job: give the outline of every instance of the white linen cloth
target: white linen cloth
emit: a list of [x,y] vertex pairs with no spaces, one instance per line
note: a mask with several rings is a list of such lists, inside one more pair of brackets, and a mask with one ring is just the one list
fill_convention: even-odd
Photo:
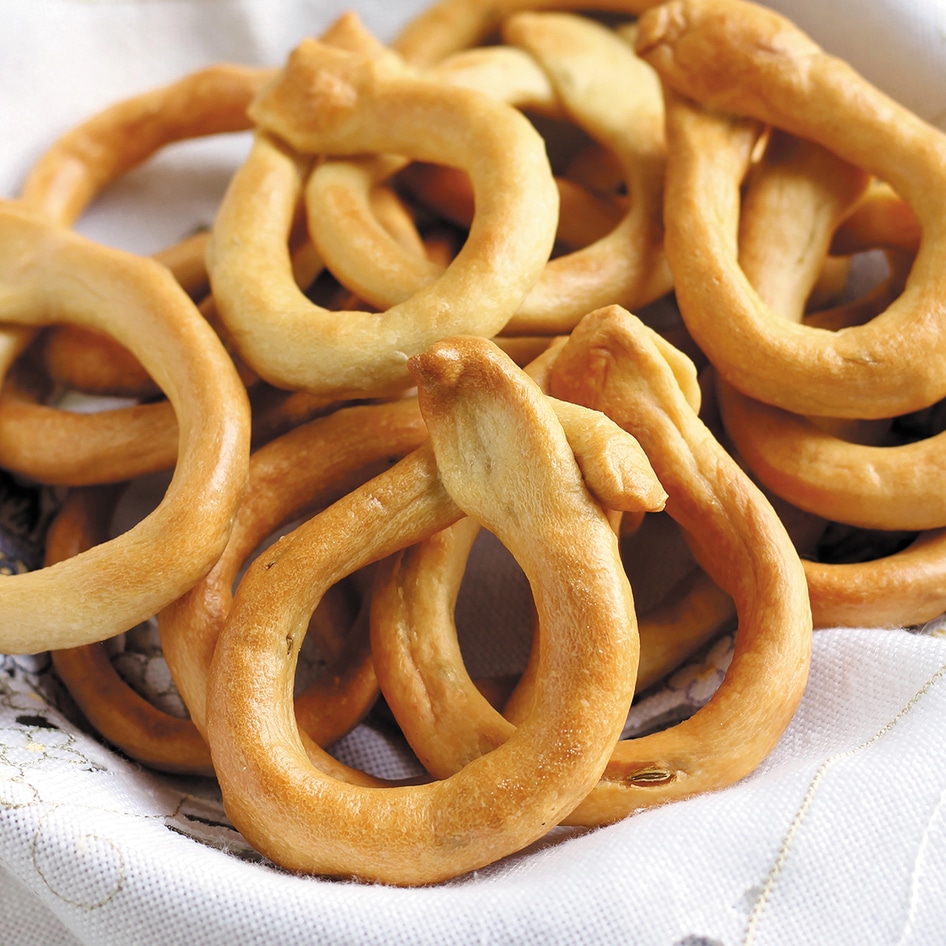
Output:
[[[598,831],[560,831],[526,852],[446,885],[410,890],[291,876],[262,862],[227,825],[212,783],[158,776],[124,760],[76,725],[43,657],[0,659],[0,939],[7,946],[222,946],[257,942],[277,946],[363,944],[661,944],[667,946],[806,943],[916,946],[946,941],[946,641],[935,624],[923,630],[820,630],[815,636],[811,680],[798,713],[774,753],[754,775],[725,791],[646,812]],[[14,197],[27,169],[59,133],[107,104],[214,61],[277,65],[304,35],[315,35],[349,5],[337,0],[6,0],[0,7],[0,198]],[[942,123],[946,113],[946,3],[902,0],[783,0],[772,4],[926,118]],[[94,238],[141,253],[158,249],[211,218],[227,180],[247,146],[242,136],[176,146],[116,184],[83,218],[78,228]],[[711,651],[707,666],[687,668],[635,711],[629,727],[692,707],[707,697],[726,659],[726,640]],[[10,481],[2,508],[6,555],[35,565],[45,513],[41,497]],[[375,733],[367,730],[347,739],[340,753],[388,775],[403,771],[409,760]],[[425,2],[352,0],[367,26],[385,40]],[[515,576],[505,575],[489,602],[476,601],[481,613],[521,595]],[[487,548],[478,563],[487,572],[498,564]],[[521,657],[522,642],[513,641],[510,661]]]

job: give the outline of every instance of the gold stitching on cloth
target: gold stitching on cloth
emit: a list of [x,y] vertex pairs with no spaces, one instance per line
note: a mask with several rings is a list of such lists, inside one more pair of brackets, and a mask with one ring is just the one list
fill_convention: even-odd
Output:
[[743,946],[751,946],[761,916],[788,858],[792,845],[811,806],[818,788],[830,768],[836,763],[870,747],[893,729],[946,674],[946,663],[935,672],[888,723],[866,740],[853,748],[831,756],[822,763],[813,777],[800,806],[785,836],[773,866],[751,910],[742,942]]

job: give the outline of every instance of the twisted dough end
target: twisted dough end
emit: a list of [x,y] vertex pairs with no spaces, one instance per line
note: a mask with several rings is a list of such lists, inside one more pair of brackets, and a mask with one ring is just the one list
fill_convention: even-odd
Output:
[[743,103],[750,99],[762,100],[769,80],[765,73],[777,72],[797,82],[804,81],[806,61],[821,53],[820,47],[788,20],[771,10],[743,0],[672,0],[642,14],[639,20],[635,48],[638,55],[653,66],[668,83],[678,91],[712,107],[754,115]]
[[288,56],[285,66],[272,81],[262,88],[246,111],[256,125],[278,136],[302,153],[319,153],[327,138],[341,144],[349,133],[357,134],[362,121],[360,105],[363,99],[372,97],[379,75],[404,70],[403,63],[362,27],[357,19],[350,16],[340,21],[323,39],[305,38]]

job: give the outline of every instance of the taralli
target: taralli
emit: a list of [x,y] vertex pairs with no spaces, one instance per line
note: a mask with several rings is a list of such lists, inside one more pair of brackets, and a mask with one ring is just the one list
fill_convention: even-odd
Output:
[[[946,315],[940,281],[946,247],[943,169],[946,164],[946,136],[879,92],[843,62],[829,56],[786,19],[760,6],[738,0],[672,0],[640,17],[637,50],[677,93],[668,97],[668,162],[665,211],[666,247],[681,312],[692,334],[725,379],[752,397],[798,413],[846,417],[889,417],[930,405],[946,395],[946,385],[936,353],[946,351]],[[904,199],[922,228],[923,238],[903,295],[869,324],[834,333],[773,319],[751,290],[735,257],[733,213],[741,177],[721,168],[717,127],[729,120],[716,109],[751,117],[817,142],[888,183]]]
[[609,11],[626,15],[633,15],[657,4],[661,0],[506,0],[501,6],[489,0],[439,0],[423,10],[402,29],[392,45],[395,50],[415,66],[429,66],[460,50],[477,45],[500,27],[505,17],[515,12],[532,10]]
[[121,482],[173,467],[178,457],[179,431],[173,407],[164,401],[146,404],[136,404],[93,413],[73,412],[45,405],[8,382],[0,394],[0,462],[4,468],[48,485],[84,486]]
[[[688,405],[652,339],[653,332],[615,306],[587,315],[559,354],[551,374],[551,392],[601,410],[638,438],[668,494],[666,512],[685,529],[696,559],[719,586],[733,596],[739,618],[734,656],[724,679],[710,701],[687,720],[665,731],[619,743],[601,783],[570,819],[582,823],[614,821],[639,807],[728,785],[752,771],[770,751],[793,715],[806,682],[810,657],[812,621],[805,576],[792,543],[771,506],[713,438]],[[769,687],[769,679],[779,679],[779,688]]]
[[[946,135],[907,111],[777,13],[748,0],[433,0],[385,44],[351,11],[271,64],[203,67],[93,113],[38,148],[22,139],[9,168],[40,155],[0,210],[0,466],[22,534],[0,536],[0,649],[12,688],[1,700],[32,741],[9,746],[17,824],[46,764],[76,773],[80,747],[98,781],[110,750],[156,771],[146,786],[124,765],[117,784],[161,804],[160,823],[247,859],[246,869],[407,887],[451,882],[493,865],[498,879],[542,848],[656,807],[730,789],[752,793],[793,755],[813,716],[788,729],[808,683],[814,628],[907,628],[934,637],[946,614],[946,504],[937,493],[946,399]],[[169,144],[237,132],[244,147],[216,209],[185,209],[181,241],[146,258],[92,242],[104,190]],[[48,872],[61,817],[27,865],[70,910],[86,906]],[[198,189],[221,170],[187,145],[181,163]],[[787,846],[753,896],[749,932],[783,868]],[[31,737],[47,724],[78,741],[65,754]],[[147,223],[125,216],[112,233],[148,239]],[[814,638],[828,662],[851,632]],[[157,215],[177,214],[184,190]]]
[[[370,197],[380,182],[403,172],[406,158],[386,155],[368,158],[332,159],[321,161],[308,176],[304,193],[309,231],[329,271],[349,289],[380,310],[409,300],[419,289],[438,278],[452,259],[441,267],[432,262],[425,252],[418,252],[400,242],[377,220]],[[454,87],[477,90],[507,104],[544,111],[557,111],[558,101],[547,76],[531,57],[519,50],[500,46],[468,51],[447,61],[427,77]],[[471,212],[475,203],[470,178],[463,170],[454,170],[468,184]]]
[[[55,486],[85,486],[120,482],[171,469],[177,460],[180,436],[173,406],[164,400],[87,413],[47,406],[32,388],[10,377],[0,389],[0,462],[5,468],[37,482]],[[292,428],[326,412],[337,405],[301,392],[286,392],[261,383],[253,386],[249,393],[252,410],[252,446],[257,447]]]
[[[807,420],[746,397],[722,380],[717,393],[718,406],[729,440],[758,481],[787,501],[821,517],[871,528],[925,528],[946,524],[946,518],[917,525],[914,515],[936,516],[936,506],[910,488],[911,477],[917,485],[925,483],[930,461],[916,470],[911,463],[918,449],[884,448],[849,442],[856,437],[883,438],[890,424],[884,422]],[[765,160],[754,168],[742,207],[739,238],[739,264],[760,300],[773,314],[798,322],[839,223],[857,203],[867,180],[837,157],[812,144],[775,132],[766,154],[768,158],[774,142],[781,157],[775,164]],[[830,317],[837,321],[845,309],[836,309]]]
[[720,402],[731,439],[759,481],[788,502],[823,518],[869,529],[925,530],[946,525],[946,503],[937,483],[943,460],[938,452],[946,440],[946,433],[939,433],[925,439],[897,445],[877,445],[846,440],[803,417],[747,397],[734,390],[720,391]]
[[941,615],[946,607],[946,529],[924,531],[903,550],[869,561],[845,563],[828,563],[804,560],[815,627],[860,626],[899,627],[920,625]]
[[[568,14],[522,14],[508,18],[503,24],[503,39],[528,51],[548,73],[566,114],[595,140],[616,156],[629,199],[623,219],[607,234],[587,246],[550,261],[540,279],[507,326],[508,332],[569,331],[588,310],[610,303],[638,308],[666,294],[673,285],[663,250],[663,183],[666,155],[663,102],[657,77],[647,64],[634,55],[630,41],[589,19]],[[627,92],[616,99],[613,93],[616,83]],[[575,74],[583,76],[580,84],[572,81]]]
[[[252,126],[245,109],[260,87],[273,76],[274,70],[250,68],[235,64],[218,64],[194,71],[173,82],[121,100],[89,117],[58,138],[37,160],[23,184],[19,196],[21,203],[64,225],[72,226],[97,196],[117,178],[140,165],[167,146],[184,140],[244,131]],[[203,254],[206,234],[183,241],[181,248],[172,253],[156,254],[159,261],[170,266],[188,293],[207,285]],[[83,332],[84,344],[95,352],[99,344],[105,345],[98,361],[115,359],[115,346]],[[62,344],[70,347],[72,364],[78,356],[73,350],[78,328],[70,327]],[[144,381],[143,372],[133,364],[126,368],[138,382]],[[192,249],[200,251],[196,267]]]
[[[53,666],[86,718],[102,737],[139,762],[161,771],[211,775],[212,768],[209,749],[191,720],[171,716],[157,708],[131,688],[113,666],[104,643],[96,643],[52,652]],[[113,488],[70,491],[48,532],[45,563],[50,566],[107,540],[111,518],[120,490]]]
[[233,515],[246,487],[250,420],[246,392],[220,342],[167,271],[151,261],[99,246],[10,203],[0,206],[0,307],[4,321],[38,327],[61,320],[108,332],[132,350],[164,391],[177,415],[180,433],[178,458],[172,482],[159,506],[128,532],[62,562],[36,572],[4,577],[0,647],[10,654],[62,648],[109,638],[148,618],[195,583],[211,566],[226,544]]
[[[409,387],[406,359],[441,337],[463,331],[490,336],[502,329],[542,271],[553,246],[558,206],[557,192],[541,139],[525,118],[509,106],[479,94],[426,81],[387,64],[388,60],[346,52],[312,40],[293,51],[283,72],[252,104],[250,113],[260,128],[250,155],[231,182],[214,224],[208,263],[217,308],[241,357],[267,381],[336,397],[377,396]],[[478,211],[465,245],[442,276],[405,302],[381,313],[321,310],[302,295],[289,274],[286,241],[306,165],[268,135],[285,140],[299,154],[349,156],[358,152],[393,153],[465,167],[474,182]]]
[[739,217],[738,250],[739,265],[758,296],[776,316],[796,322],[802,321],[809,300],[828,261],[833,239],[838,227],[857,204],[869,182],[868,176],[817,144],[785,134],[776,129],[767,136],[764,153],[747,174]]
[[[486,341],[471,338],[441,343],[411,362],[433,448],[420,450],[278,542],[244,577],[215,653],[208,696],[208,733],[227,812],[252,844],[285,868],[402,884],[423,884],[456,876],[519,849],[547,832],[595,784],[621,731],[632,693],[637,661],[637,638],[631,596],[619,559],[616,538],[604,514],[587,493],[565,437],[538,388]],[[465,511],[495,533],[516,557],[532,584],[539,616],[542,666],[536,680],[541,712],[531,713],[509,740],[448,778],[423,785],[383,790],[338,784],[310,764],[284,700],[305,626],[323,588],[354,569],[422,539],[459,518]]]
[[[550,390],[606,412],[639,438],[668,493],[667,512],[684,526],[697,556],[709,574],[733,595],[740,617],[737,650],[724,682],[709,703],[689,720],[660,734],[618,743],[602,781],[566,820],[570,824],[598,824],[620,819],[635,809],[727,785],[751,772],[772,747],[795,710],[807,677],[812,625],[804,573],[789,538],[768,503],[710,435],[688,405],[651,332],[623,310],[613,307],[588,315],[564,345],[551,368]],[[446,534],[425,542],[436,564],[430,577],[414,566],[419,549],[382,566],[381,596],[374,599],[373,618],[385,627],[372,631],[380,671],[381,686],[393,709],[403,708],[402,727],[426,767],[442,777],[508,737],[514,728],[469,687],[456,688],[463,675],[461,659],[447,636],[431,632],[450,610],[456,590],[456,556],[450,555]],[[535,710],[537,694],[523,694],[520,682],[514,716]],[[766,683],[770,672],[787,686],[774,695]],[[430,668],[452,668],[443,681]],[[531,687],[537,677],[529,670],[525,679]],[[388,691],[389,683],[404,689]]]
[[[58,326],[44,331],[38,358],[50,379],[64,388],[93,395],[134,398],[150,398],[159,394],[159,390],[150,377],[126,349],[105,335],[70,326]],[[209,289],[204,256],[208,234],[202,231],[166,249],[153,254],[155,261],[167,266],[183,289],[196,301],[203,297]]]
[[[654,71],[634,55],[629,43],[616,32],[589,19],[566,14],[518,14],[504,21],[502,38],[512,47],[490,47],[458,54],[430,70],[426,76],[486,92],[522,109],[559,113],[615,154],[629,195],[622,218],[590,244],[550,260],[504,331],[511,333],[557,333],[570,330],[589,309],[612,301],[635,308],[666,294],[672,286],[662,247],[662,187],[665,156],[662,95]],[[402,301],[430,280],[431,265],[377,239],[372,247],[356,242],[353,235],[372,231],[365,198],[371,180],[344,182],[341,171],[330,164],[314,170],[307,189],[309,216],[327,265],[344,282],[378,306],[390,306]],[[616,82],[631,93],[616,103],[611,93]],[[513,56],[515,47],[525,51],[535,62]],[[540,66],[548,78],[533,77]],[[582,75],[582,83],[572,81],[576,74]]]
[[[157,616],[163,651],[179,691],[199,731],[205,732],[207,680],[216,642],[231,607],[234,584],[242,568],[265,539],[290,522],[338,499],[426,440],[427,432],[414,399],[389,403],[345,408],[295,428],[252,454],[248,492],[237,513],[229,542],[217,562],[201,581]],[[352,637],[350,648],[296,704],[302,727],[319,745],[329,745],[359,721],[378,693],[370,658]]]
[[[508,732],[481,683],[470,678],[460,649],[454,613],[469,554],[480,531],[477,523],[467,518],[379,564],[372,593],[372,645],[379,681],[385,699],[422,764],[435,777],[448,777],[461,764],[498,743]],[[736,616],[732,600],[699,570],[683,578],[659,606],[643,613],[638,619],[641,651],[637,682],[638,693],[658,681],[714,636]],[[539,650],[533,649],[521,683],[501,699],[503,717],[515,724],[529,712]]]
[[[70,227],[108,184],[148,159],[165,146],[189,138],[243,131],[251,126],[245,111],[250,99],[274,71],[224,64],[195,71],[176,81],[120,101],[88,118],[57,139],[35,163],[21,189],[19,203]],[[165,403],[123,407],[99,413],[79,415],[20,400],[13,403],[4,395],[1,461],[17,472],[48,483],[76,485],[113,482],[170,467],[175,463],[178,437],[173,407]],[[152,398],[161,391],[126,347],[105,334],[74,325],[46,329],[43,356],[52,377],[65,386],[93,394],[135,398]],[[171,270],[187,292],[199,293],[208,284],[203,258],[207,234],[198,234],[154,256]],[[72,445],[81,444],[85,456],[73,458]],[[5,329],[0,345],[9,344]]]
[[64,225],[72,225],[105,186],[170,143],[196,137],[247,130],[252,125],[245,111],[253,96],[272,75],[273,71],[223,64],[196,71],[172,83],[120,101],[72,129],[54,143],[36,163],[21,189],[20,198],[25,205]]

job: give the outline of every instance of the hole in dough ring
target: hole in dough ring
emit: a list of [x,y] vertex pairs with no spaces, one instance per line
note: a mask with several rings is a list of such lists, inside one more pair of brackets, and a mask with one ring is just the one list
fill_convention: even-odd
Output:
[[[637,49],[675,92],[668,96],[667,249],[682,315],[696,341],[728,382],[753,397],[800,414],[866,418],[890,417],[926,407],[946,396],[946,378],[939,366],[946,349],[946,300],[941,283],[946,261],[946,136],[882,94],[842,61],[829,56],[785,18],[760,6],[738,0],[675,0],[640,17]],[[718,170],[719,151],[728,151],[728,126],[734,113],[815,141],[889,184],[913,211],[924,235],[902,296],[869,323],[843,332],[831,332],[774,319],[753,292],[738,265],[732,241],[733,191],[740,181]]]
[[[542,140],[528,120],[511,107],[474,92],[422,80],[389,63],[341,51],[311,39],[292,52],[284,72],[256,98],[249,112],[260,128],[250,155],[235,175],[218,211],[208,252],[208,266],[217,307],[238,352],[248,365],[273,384],[341,397],[376,396],[410,387],[407,358],[447,335],[465,332],[490,337],[500,331],[538,278],[553,248],[559,197]],[[439,278],[406,301],[383,312],[335,312],[313,305],[291,279],[286,240],[307,164],[268,137],[279,136],[300,154],[347,156],[358,153],[397,154],[464,168],[472,179],[478,210],[463,248]]]
[[226,543],[233,515],[246,487],[251,417],[246,392],[219,340],[165,268],[148,260],[97,245],[8,202],[0,207],[0,315],[4,321],[36,327],[57,322],[78,324],[111,334],[135,354],[172,402],[180,429],[178,460],[169,488],[157,508],[127,532],[60,563],[26,574],[1,578],[0,650],[12,654],[75,646],[115,636],[151,616],[190,587],[211,567]]
[[[442,343],[411,362],[433,447],[421,447],[392,469],[341,500],[276,545],[247,570],[215,652],[208,694],[208,735],[228,814],[250,843],[288,869],[402,884],[431,883],[467,872],[521,848],[547,832],[595,784],[625,721],[637,665],[636,621],[613,530],[605,514],[587,492],[565,435],[540,390],[485,340],[468,338]],[[324,776],[307,758],[290,710],[294,659],[310,614],[324,587],[355,569],[423,539],[460,518],[465,511],[505,542],[533,586],[542,637],[537,706],[509,740],[443,781],[386,789],[345,785]]]

